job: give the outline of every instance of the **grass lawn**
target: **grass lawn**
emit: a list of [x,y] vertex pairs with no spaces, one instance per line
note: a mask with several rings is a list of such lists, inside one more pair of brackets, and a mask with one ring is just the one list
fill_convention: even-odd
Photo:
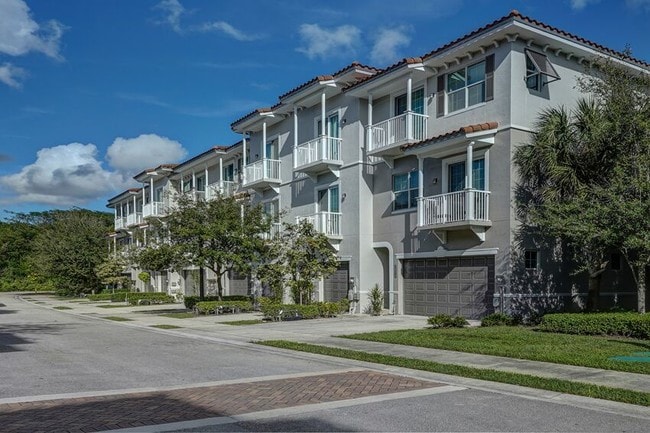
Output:
[[72,309],[71,307],[63,306],[57,306],[52,308],[55,308],[53,309],[62,310],[68,310]]
[[196,317],[196,315],[192,312],[179,312],[175,313],[170,313],[160,314],[160,316],[164,317],[180,319],[184,319]]
[[639,352],[650,352],[650,341],[601,336],[587,336],[540,332],[526,327],[474,327],[468,328],[427,329],[392,331],[347,335],[343,337],[347,338],[422,347],[483,354],[605,369],[639,373],[650,374],[650,362],[630,362],[610,360],[613,356],[627,356]]
[[106,316],[108,317],[104,317],[104,319],[116,321],[132,321],[132,319],[124,318],[125,317],[113,316]]
[[219,324],[223,324],[236,326],[251,325],[263,323],[263,320],[259,319],[251,319],[247,320],[240,320],[234,321],[220,322],[216,322]]
[[150,325],[150,327],[152,327],[162,329],[176,329],[181,328],[180,326],[164,324],[159,324],[157,325]]
[[116,305],[109,304],[105,305],[96,305],[96,307],[101,308],[109,309],[114,308],[123,308],[132,307],[132,305]]
[[363,352],[288,341],[277,340],[258,342],[257,344],[343,358],[432,372],[529,387],[582,396],[634,404],[644,406],[650,406],[650,393],[608,387],[559,379],[547,378],[524,374],[447,364],[380,354]]

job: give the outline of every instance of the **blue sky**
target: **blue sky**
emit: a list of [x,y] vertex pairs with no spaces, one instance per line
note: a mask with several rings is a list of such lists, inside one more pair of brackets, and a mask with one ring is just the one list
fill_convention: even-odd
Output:
[[333,72],[355,60],[382,68],[401,58],[421,55],[517,9],[523,14],[619,51],[630,45],[634,56],[650,62],[650,37],[646,26],[650,17],[650,0],[462,0],[340,1],[268,0],[264,1],[152,0],[0,0],[0,210],[23,212],[76,206],[105,211],[106,199],[136,184],[131,176],[147,167],[180,161],[216,145],[229,145],[241,139],[228,128],[231,122],[254,109],[272,105],[280,94],[316,76]]

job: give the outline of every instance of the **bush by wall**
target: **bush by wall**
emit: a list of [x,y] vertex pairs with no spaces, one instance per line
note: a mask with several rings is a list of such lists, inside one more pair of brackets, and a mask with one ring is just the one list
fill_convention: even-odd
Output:
[[427,323],[433,328],[465,327],[469,324],[465,318],[458,316],[452,316],[445,314],[438,314],[428,318]]
[[90,301],[110,301],[112,300],[114,296],[121,297],[121,302],[123,302],[125,297],[126,291],[117,291],[119,292],[112,293],[108,293],[90,294],[85,297]]
[[193,308],[197,314],[216,314],[226,312],[245,312],[253,310],[253,306],[249,299],[245,301],[200,301],[196,303]]
[[517,321],[513,317],[503,313],[494,313],[484,317],[481,322],[481,326],[485,327],[492,326],[512,326],[518,324]]
[[650,338],[650,314],[642,314],[627,312],[625,313],[566,313],[550,314],[544,315],[538,329],[545,331],[571,334],[594,335],[613,335],[645,339]]
[[126,294],[126,300],[129,304],[134,305],[149,304],[153,304],[174,303],[174,298],[166,293],[158,292],[130,292]]
[[283,304],[275,303],[271,300],[263,297],[260,301],[260,308],[266,320],[277,321],[303,319],[312,319],[322,317],[334,317],[339,314],[348,310],[349,304],[346,299],[339,302],[319,302],[306,305],[294,304]]
[[[186,308],[193,309],[197,302],[200,302],[201,300],[199,296],[185,296],[183,301]],[[234,295],[228,296],[222,296],[221,299],[223,301],[250,301],[250,296]],[[217,301],[219,300],[218,296],[204,296],[204,299],[201,301]]]

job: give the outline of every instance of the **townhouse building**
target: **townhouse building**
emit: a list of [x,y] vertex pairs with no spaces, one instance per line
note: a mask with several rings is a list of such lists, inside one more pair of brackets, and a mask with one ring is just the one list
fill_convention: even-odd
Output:
[[[586,292],[571,276],[560,253],[521,233],[513,205],[518,178],[511,157],[516,146],[529,142],[539,113],[552,106],[573,107],[581,95],[576,85],[582,75],[596,73],[589,67],[604,57],[634,71],[650,73],[649,64],[514,12],[421,56],[404,59],[382,70],[355,62],[334,73],[313,78],[282,95],[273,106],[256,110],[231,123],[232,130],[243,135],[241,142],[227,148],[216,147],[177,166],[160,167],[136,175],[143,189],[127,191],[108,201],[116,216],[116,233],[128,233],[128,229],[142,223],[152,211],[170,207],[160,206],[165,189],[209,199],[211,187],[232,193],[244,191],[278,221],[307,220],[328,237],[340,260],[338,271],[318,283],[317,300],[334,301],[346,296],[354,300],[357,313],[367,305],[367,292],[376,284],[384,291],[385,308],[395,314],[431,315],[444,312],[477,319],[495,311],[519,311],[543,306],[557,308],[583,303]],[[603,276],[604,300],[623,306],[634,306],[635,291],[612,283],[625,281],[624,271],[612,260]],[[232,275],[227,285],[233,294],[254,290],[254,284]],[[192,269],[175,277],[188,293]]]

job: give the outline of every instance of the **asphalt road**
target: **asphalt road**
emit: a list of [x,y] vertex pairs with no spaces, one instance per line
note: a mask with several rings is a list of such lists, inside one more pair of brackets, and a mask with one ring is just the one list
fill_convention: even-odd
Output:
[[650,411],[631,408],[627,405],[605,404],[584,398],[558,398],[555,394],[531,391],[523,388],[474,382],[451,377],[359,363],[250,345],[237,341],[208,341],[189,335],[185,337],[93,318],[74,315],[17,299],[12,295],[0,294],[0,406],[13,398],[25,401],[42,399],[43,395],[113,392],[192,385],[221,381],[244,382],[274,377],[323,373],[353,368],[368,368],[440,382],[452,387],[358,398],[292,407],[220,418],[134,429],[129,431],[426,431],[617,432],[646,432],[650,423]]

